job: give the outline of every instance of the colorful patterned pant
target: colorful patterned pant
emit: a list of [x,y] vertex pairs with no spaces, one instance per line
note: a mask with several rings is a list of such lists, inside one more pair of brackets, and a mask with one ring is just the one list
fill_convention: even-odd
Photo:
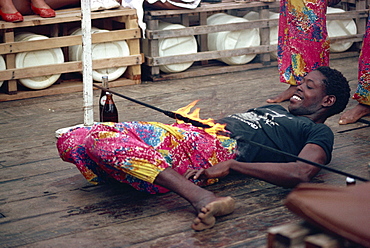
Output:
[[366,32],[364,36],[361,53],[360,52],[359,62],[358,81],[358,86],[356,91],[353,97],[353,99],[355,99],[360,103],[367,105],[370,105],[370,15],[367,23]]
[[[169,167],[173,169],[182,175],[189,169],[195,169],[208,168],[219,162],[235,158],[236,141],[223,136],[214,136],[199,128],[186,124],[176,124],[170,125],[154,122],[127,122],[123,123],[103,123],[88,127],[75,128],[60,136],[57,142],[57,147],[62,160],[75,164],[80,171],[89,182],[96,183],[113,180],[129,184],[138,190],[154,194],[167,192],[168,190],[153,183],[160,172]],[[216,180],[210,180],[205,184],[211,184]],[[197,180],[196,184],[201,185]]]
[[329,66],[329,51],[330,47],[326,27],[326,11],[327,5],[326,0],[313,0],[309,1],[301,0],[280,0],[280,12],[278,38],[278,65],[281,82],[293,85],[299,84],[306,74],[320,66]]

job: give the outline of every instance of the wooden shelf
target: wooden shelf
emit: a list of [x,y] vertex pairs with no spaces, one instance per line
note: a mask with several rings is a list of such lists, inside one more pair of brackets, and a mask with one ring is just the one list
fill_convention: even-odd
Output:
[[[278,19],[269,19],[269,11],[279,12],[279,8],[280,2],[236,2],[233,0],[224,0],[220,3],[201,3],[201,6],[193,10],[149,10],[145,11],[144,19],[147,25],[146,36],[141,45],[145,58],[145,76],[154,81],[170,79],[178,79],[193,76],[191,68],[195,67],[198,75],[209,75],[231,71],[241,71],[269,66],[276,64],[271,58],[270,53],[277,51],[277,45],[270,44],[270,28],[278,26]],[[260,32],[261,42],[259,46],[217,51],[208,51],[207,38],[207,34],[216,32],[242,30],[253,28],[259,28]],[[332,41],[355,42],[361,42],[365,29],[368,13],[365,0],[357,1],[356,9],[349,9],[346,12],[326,15],[328,20],[339,19],[355,19],[358,31],[358,35],[350,35],[331,39]],[[161,39],[177,37],[195,35],[198,45],[198,52],[189,54],[172,56],[159,56],[159,40]],[[216,13],[224,13],[239,17],[243,16],[250,11],[254,11],[259,13],[260,19],[248,22],[211,25],[207,25],[207,18]],[[231,66],[224,63],[224,69],[220,68],[219,63],[213,63],[218,59],[248,54],[257,54],[256,58],[248,64],[244,65]],[[194,62],[193,66],[186,71],[168,74],[160,71],[160,66],[188,62]],[[158,26],[160,21],[176,24],[183,24],[185,28],[168,30],[159,30]],[[214,69],[209,66],[213,64],[217,64],[218,67]]]
[[[67,93],[73,91],[83,91],[79,83],[72,79],[70,84],[67,80],[63,79],[63,75],[82,71],[82,61],[69,61],[68,56],[68,46],[82,45],[82,35],[69,35],[69,30],[74,27],[80,27],[81,19],[81,10],[77,8],[56,11],[57,15],[55,18],[41,18],[35,15],[24,16],[24,22],[14,23],[0,21],[0,30],[3,41],[0,45],[0,54],[3,55],[7,65],[7,69],[0,72],[0,81],[4,81],[0,95],[0,101],[4,101],[28,98],[54,94]],[[109,30],[109,33],[96,33],[92,34],[92,44],[119,41],[126,41],[130,51],[130,55],[122,57],[103,59],[93,59],[93,70],[116,67],[128,67],[122,78],[117,79],[117,82],[112,82],[111,87],[132,84],[137,84],[141,83],[141,65],[144,59],[140,51],[140,45],[141,31],[139,27],[135,9],[123,8],[121,7],[117,9],[91,13],[92,25],[100,28]],[[62,48],[66,63],[20,68],[15,67],[15,54],[23,52],[29,52],[55,48]],[[50,87],[42,90],[22,90],[18,81],[19,79],[36,77],[49,75],[62,74],[61,79]],[[25,41],[14,41],[16,32],[25,32],[25,31],[48,36],[50,38],[45,40]]]

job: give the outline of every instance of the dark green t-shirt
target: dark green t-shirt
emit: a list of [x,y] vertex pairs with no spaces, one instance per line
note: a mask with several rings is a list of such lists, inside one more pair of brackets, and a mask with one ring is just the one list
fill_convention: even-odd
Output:
[[334,135],[330,128],[324,124],[317,124],[305,117],[298,117],[291,114],[280,105],[267,105],[267,106],[251,109],[244,113],[236,114],[223,118],[217,122],[227,124],[226,129],[232,133],[231,137],[237,140],[238,147],[237,151],[238,153],[237,160],[245,162],[284,162],[295,161],[295,159],[288,156],[269,151],[242,140],[248,139],[256,142],[297,156],[306,144],[316,144],[323,148],[327,156],[327,164],[331,159],[331,154],[333,149]]

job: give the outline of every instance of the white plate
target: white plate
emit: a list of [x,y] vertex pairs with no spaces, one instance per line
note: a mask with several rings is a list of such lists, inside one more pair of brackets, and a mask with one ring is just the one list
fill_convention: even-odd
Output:
[[[355,23],[353,19],[347,19],[345,20],[331,20],[327,21],[327,28],[328,36],[332,38],[333,37],[335,37],[351,35],[357,34],[357,28]],[[333,52],[343,52],[347,50],[352,46],[353,42],[344,42],[339,41],[335,42],[331,42],[330,47],[330,51]],[[345,12],[345,10],[337,8],[328,7],[327,10],[327,14],[334,13],[341,13]]]
[[[95,44],[92,45],[92,60],[101,59],[106,59],[120,57],[129,56],[130,54],[129,48],[126,41],[116,41],[112,42],[108,42]],[[112,81],[120,77],[126,71],[127,67],[115,67],[111,68],[93,70],[92,74],[93,80],[101,82],[102,80],[102,76],[108,76],[109,81]],[[81,61],[83,56],[83,50],[81,45],[73,46],[69,47],[69,59],[73,61]],[[92,27],[91,31],[94,33],[109,32],[109,30],[104,30]],[[78,29],[71,33],[71,35],[82,35],[81,29]]]
[[[197,44],[196,40],[194,36],[187,36],[183,37],[178,37],[159,39],[159,56],[161,57],[179,55],[197,53]],[[194,62],[185,62],[183,63],[171,64],[163,65],[159,66],[160,70],[167,73],[179,72],[187,70]],[[174,24],[163,22],[159,22],[159,30],[165,30],[185,28],[185,26],[178,24]]]
[[[278,26],[272,26],[274,27],[270,27],[270,45],[277,45],[278,43]],[[250,21],[259,20],[260,18],[258,13],[254,11],[251,11],[242,17]],[[279,13],[269,12],[269,19],[279,19]],[[270,54],[273,59],[277,59],[277,52],[275,51],[276,52],[271,52]]]
[[[2,55],[0,55],[0,70],[6,70],[6,64],[4,59]],[[4,81],[0,81],[0,88],[2,86],[3,82]]]
[[[53,49],[49,49],[36,51],[26,52],[16,54],[15,60],[16,68],[24,68],[34,66],[39,66],[41,71],[43,65],[58,64],[64,62],[64,58],[62,50],[59,48],[55,48]],[[61,74],[50,75],[30,78],[19,79],[20,83],[27,87],[31,89],[42,89],[46,88],[50,86],[58,80]],[[29,35],[20,34],[18,37],[16,36],[15,40],[29,41],[36,40],[48,39],[48,37],[46,36],[29,33]]]
[[[208,49],[211,51],[225,50],[241,48],[255,47],[260,45],[260,38],[259,31],[256,27],[251,29],[239,30],[231,31],[227,31],[212,33],[208,33]],[[248,22],[248,20],[244,18],[234,16],[223,13],[217,13],[207,18],[207,25],[216,25],[228,23],[235,23]],[[257,54],[248,54],[244,55],[222,58],[218,59],[229,65],[234,65],[245,64],[251,61],[255,58]]]

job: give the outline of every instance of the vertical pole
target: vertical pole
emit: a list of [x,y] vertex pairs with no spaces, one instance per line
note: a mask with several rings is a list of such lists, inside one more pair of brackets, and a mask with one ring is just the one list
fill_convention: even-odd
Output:
[[93,112],[93,90],[92,67],[92,53],[91,30],[91,7],[90,0],[81,0],[81,18],[82,38],[83,58],[82,56],[83,76],[83,95],[84,107],[83,105],[84,113],[84,125],[89,126],[93,125],[94,121]]

